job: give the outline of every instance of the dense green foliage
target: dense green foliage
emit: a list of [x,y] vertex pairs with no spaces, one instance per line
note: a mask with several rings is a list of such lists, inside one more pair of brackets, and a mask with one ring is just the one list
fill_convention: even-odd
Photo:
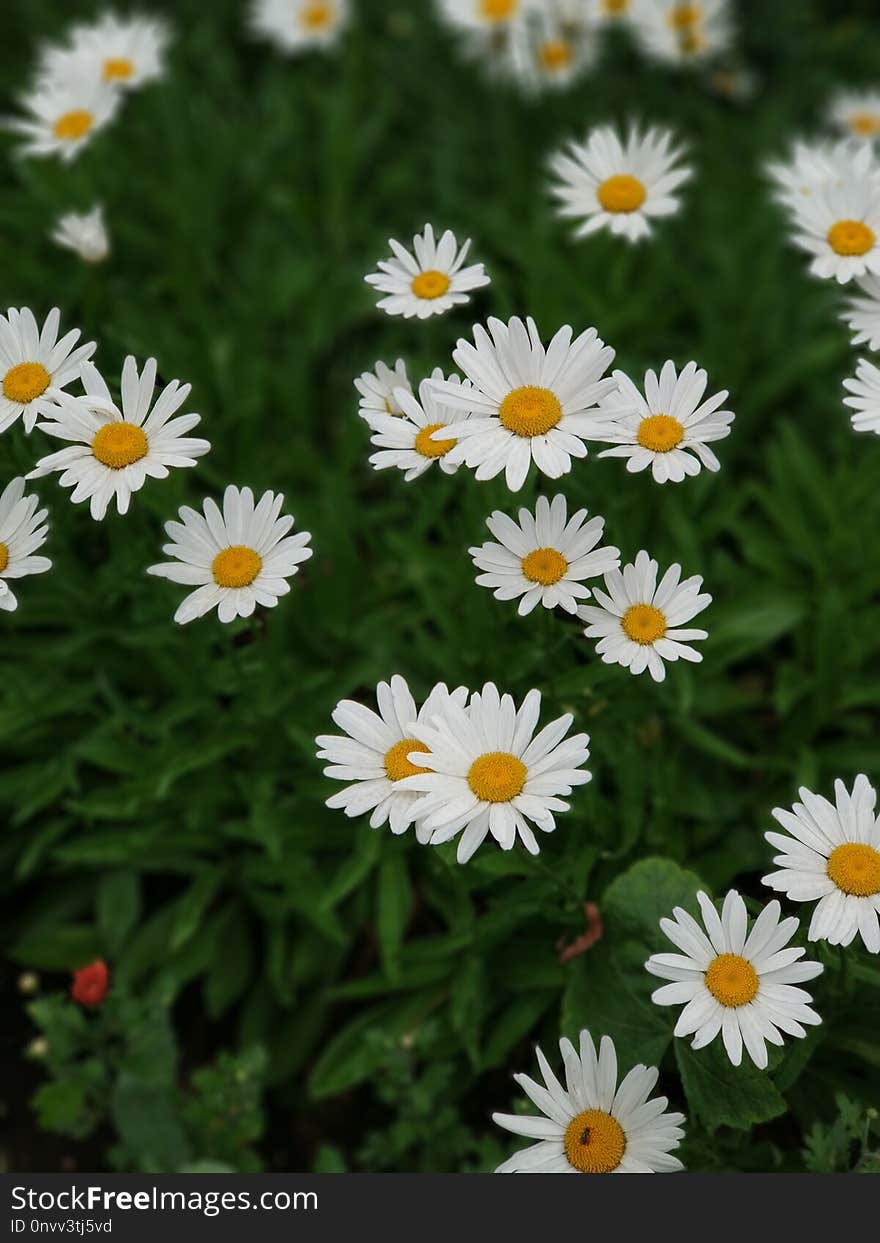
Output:
[[[139,92],[75,164],[14,160],[4,138],[5,184],[0,204],[3,304],[51,308],[99,342],[98,365],[112,379],[127,353],[157,356],[162,376],[189,379],[213,453],[96,524],[49,479],[38,490],[51,509],[50,574],[21,581],[19,612],[2,616],[0,920],[10,963],[41,973],[45,992],[30,1010],[50,1046],[32,1123],[78,1138],[102,1129],[115,1168],[173,1169],[203,1161],[236,1168],[489,1169],[515,1145],[488,1120],[516,1098],[510,1071],[532,1069],[531,1045],[586,1026],[615,1037],[622,1061],[657,1062],[669,1097],[690,1116],[683,1158],[691,1169],[849,1169],[880,1146],[867,1108],[880,1098],[880,964],[859,947],[820,954],[827,969],[813,989],[824,1026],[774,1056],[765,1075],[672,1039],[673,1012],[652,1007],[644,958],[665,947],[656,920],[701,885],[763,901],[770,808],[792,803],[799,783],[827,793],[835,776],[878,775],[880,443],[852,432],[841,403],[841,379],[854,367],[835,288],[810,279],[761,178],[761,163],[818,120],[826,94],[845,76],[880,80],[878,28],[830,3],[742,4],[742,54],[758,75],[756,96],[737,104],[714,97],[699,79],[660,73],[614,42],[594,76],[572,91],[526,102],[461,59],[421,2],[359,0],[360,19],[336,54],[288,62],[245,37],[239,0],[150,0],[173,15],[177,32],[168,79]],[[561,324],[595,325],[625,370],[697,358],[738,414],[720,472],[662,488],[614,460],[577,462],[561,489],[607,519],[607,541],[701,574],[713,596],[702,666],[675,665],[663,686],[600,663],[575,624],[539,611],[524,619],[476,585],[467,547],[483,540],[485,514],[534,499],[534,478],[515,500],[500,481],[372,473],[351,380],[377,358],[405,356],[416,379],[448,361],[455,339],[488,314],[532,313],[546,337]],[[486,844],[470,864],[331,812],[313,741],[340,697],[362,697],[396,671],[421,695],[436,681],[543,690],[546,717],[569,709],[592,737],[592,780],[535,859]],[[159,553],[162,520],[230,482],[281,490],[316,551],[276,611],[224,628],[212,617],[179,629],[170,620],[184,590],[143,575]],[[546,155],[592,122],[631,115],[670,122],[690,141],[696,170],[683,213],[637,249],[602,236],[576,245],[549,209]],[[462,313],[423,324],[383,318],[363,281],[391,235],[409,236],[428,219],[471,236],[494,281]],[[5,14],[0,66],[6,100],[24,87],[36,44],[89,4],[34,0]],[[47,240],[57,213],[104,201],[115,253],[93,270]],[[112,995],[99,1015],[62,998],[71,970],[99,954],[112,966]],[[49,442],[16,426],[1,438],[0,483],[30,467]],[[583,933],[585,901],[599,905],[605,935],[565,964],[558,949]],[[260,1142],[261,1107],[271,1113],[272,1145]],[[9,985],[3,1013],[25,1003]]]

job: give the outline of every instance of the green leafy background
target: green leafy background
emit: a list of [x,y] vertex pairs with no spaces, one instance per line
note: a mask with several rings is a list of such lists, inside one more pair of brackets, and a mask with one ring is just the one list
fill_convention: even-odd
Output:
[[[37,1091],[2,1159],[52,1169],[58,1141],[118,1168],[487,1170],[513,1149],[488,1118],[517,1098],[510,1072],[533,1067],[531,1046],[585,1026],[614,1036],[623,1061],[658,1062],[668,1096],[690,1116],[684,1156],[691,1169],[849,1168],[871,1146],[868,1107],[880,1097],[880,966],[859,948],[829,954],[814,993],[825,1024],[758,1072],[672,1039],[673,1012],[652,1007],[643,959],[663,943],[656,920],[702,884],[719,896],[732,884],[759,903],[771,807],[792,803],[799,783],[827,792],[834,776],[878,775],[880,444],[850,431],[840,381],[855,365],[834,286],[810,280],[761,175],[762,163],[820,120],[824,99],[842,80],[880,78],[880,42],[870,3],[740,3],[740,49],[758,79],[754,98],[735,104],[712,95],[699,77],[667,75],[637,58],[626,40],[611,40],[597,72],[573,89],[532,102],[483,77],[432,19],[428,4],[358,0],[358,19],[335,54],[287,61],[245,36],[238,0],[152,0],[177,26],[168,79],[138,92],[74,165],[13,159],[5,138],[0,250],[4,305],[54,306],[99,343],[98,364],[112,380],[127,353],[157,356],[162,376],[188,379],[214,451],[197,467],[138,493],[128,516],[96,524],[48,479],[38,489],[51,508],[53,572],[21,583],[19,612],[2,616],[0,919],[8,959],[2,1008],[15,1019],[8,1080]],[[476,585],[467,547],[483,540],[486,514],[535,499],[534,479],[515,500],[498,481],[372,473],[351,379],[375,360],[404,356],[415,379],[449,362],[455,339],[488,314],[532,313],[546,336],[562,324],[596,325],[626,371],[697,358],[738,414],[719,473],[665,488],[590,455],[561,484],[570,502],[606,515],[608,541],[702,575],[713,596],[702,665],[672,668],[664,686],[600,664],[575,624],[541,612],[524,619]],[[313,742],[340,697],[362,697],[396,671],[421,695],[436,681],[543,690],[546,716],[568,710],[591,735],[593,777],[536,860],[487,845],[462,869],[450,848],[428,849],[331,812]],[[229,482],[281,490],[316,551],[277,610],[247,623],[171,624],[182,589],[144,576],[160,550],[162,521]],[[687,138],[696,170],[682,213],[636,249],[604,236],[575,244],[549,208],[546,156],[590,124],[632,116],[671,124]],[[494,283],[458,314],[424,324],[384,318],[362,281],[392,236],[409,236],[428,219],[470,236]],[[9,112],[41,40],[93,5],[32,0],[5,13],[0,80]],[[47,240],[56,214],[103,200],[115,246],[110,262],[92,270]],[[99,1015],[80,1012],[65,997],[70,970],[100,953],[111,963],[113,994]],[[3,483],[50,449],[45,437],[14,427],[0,442]],[[583,934],[585,901],[599,905],[605,934],[588,952],[562,963],[559,948]],[[41,973],[36,1001],[15,992],[22,970]]]

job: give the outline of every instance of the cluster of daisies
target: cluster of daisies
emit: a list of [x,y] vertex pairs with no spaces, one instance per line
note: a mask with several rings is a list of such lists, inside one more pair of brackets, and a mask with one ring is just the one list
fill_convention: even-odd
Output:
[[[730,0],[698,0],[695,4],[678,0],[438,0],[438,12],[460,36],[468,53],[486,65],[490,72],[518,83],[527,90],[566,86],[591,70],[598,58],[604,33],[612,28],[629,33],[644,56],[668,66],[704,66],[730,54],[734,38]],[[727,68],[723,75],[709,80],[719,90],[736,95],[748,80]]]
[[[65,446],[39,459],[27,479],[56,474],[74,503],[88,500],[92,519],[102,521],[111,505],[126,515],[132,496],[150,479],[165,479],[174,468],[194,467],[211,446],[207,440],[190,435],[201,421],[199,413],[182,413],[191,391],[190,384],[159,381],[156,359],[149,358],[140,368],[132,355],[124,360],[117,402],[92,360],[95,342],[79,344],[80,332],[76,328],[59,337],[60,313],[54,308],[40,327],[29,308],[12,308],[0,318],[0,432],[20,419],[27,434],[36,429]],[[257,500],[250,488],[229,485],[224,492],[222,509],[208,497],[200,513],[185,505],[165,528],[170,541],[162,550],[170,560],[149,567],[147,572],[193,588],[175,613],[176,622],[186,623],[216,608],[221,622],[252,615],[257,605],[272,607],[290,589],[288,581],[311,554],[309,533],[290,534],[295,519],[281,513],[284,496],[267,491]],[[12,479],[0,497],[0,608],[10,611],[18,605],[8,581],[49,570],[51,561],[35,554],[48,538],[47,514],[34,495],[25,495],[25,478]]]

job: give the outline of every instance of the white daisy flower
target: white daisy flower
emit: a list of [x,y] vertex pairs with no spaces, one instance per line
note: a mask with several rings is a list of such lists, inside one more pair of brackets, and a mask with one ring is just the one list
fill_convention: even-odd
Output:
[[252,0],[250,19],[252,28],[257,35],[271,41],[284,54],[298,54],[314,49],[326,50],[336,43],[349,19],[349,0]]
[[[840,285],[869,272],[880,274],[880,180],[875,169],[863,161],[854,161],[852,167],[841,184],[830,184],[817,188],[815,192],[791,202],[795,243],[813,256],[809,271],[823,278],[835,278]],[[872,150],[866,146],[862,151],[870,160]]]
[[851,422],[854,429],[860,432],[871,432],[880,435],[880,369],[866,360],[857,361],[855,376],[846,378],[843,382],[844,388],[852,395],[844,398],[844,404],[852,408],[855,412],[851,417]]
[[500,695],[493,683],[485,683],[482,692],[473,692],[468,708],[452,702],[429,723],[419,723],[411,732],[428,750],[415,753],[421,772],[403,779],[400,787],[423,795],[412,807],[413,819],[420,821],[433,846],[461,835],[456,855],[460,864],[470,859],[489,833],[505,851],[513,847],[518,835],[531,855],[540,851],[531,825],[546,833],[556,829],[553,813],[570,810],[561,798],[592,778],[584,766],[589,755],[587,734],[565,738],[574,718],[569,713],[548,724],[535,736],[541,701],[540,691],[530,690],[518,711],[510,695]]
[[470,302],[470,292],[491,282],[482,263],[463,266],[471,243],[468,238],[459,249],[455,234],[447,229],[436,243],[432,226],[427,223],[422,234],[413,236],[413,254],[394,239],[388,239],[394,257],[378,262],[379,271],[365,276],[365,281],[385,296],[376,305],[390,315],[423,319],[447,312],[454,306]]
[[369,423],[375,415],[400,415],[401,411],[394,398],[395,389],[402,388],[411,394],[412,387],[407,375],[404,359],[397,359],[392,370],[383,362],[377,361],[373,372],[366,371],[354,380],[354,386],[360,395],[359,406],[359,414]]
[[880,821],[875,817],[876,792],[865,775],[857,775],[851,794],[840,780],[835,781],[835,804],[803,787],[799,791],[800,801],[789,810],[775,808],[772,814],[786,832],[766,832],[767,841],[782,852],[772,860],[781,869],[762,878],[763,884],[797,902],[817,901],[808,932],[809,941],[824,940],[835,945],[847,946],[859,935],[870,953],[880,953]]
[[786,947],[800,925],[796,917],[780,920],[780,904],[776,899],[764,907],[750,929],[745,902],[733,889],[725,897],[720,918],[710,898],[703,892],[698,893],[704,928],[680,906],[673,909],[674,919],[660,919],[660,928],[681,953],[653,954],[645,965],[650,974],[672,981],[651,994],[657,1005],[684,1005],[673,1032],[678,1037],[693,1035],[692,1048],[702,1049],[720,1034],[732,1065],[741,1064],[743,1046],[758,1069],[765,1069],[769,1063],[765,1041],[778,1046],[784,1045],[783,1033],[800,1038],[807,1035],[803,1024],[816,1025],[822,1021],[809,1004],[812,1000],[810,994],[796,985],[820,975],[823,969],[821,963],[801,960],[806,951],[800,947]]
[[473,35],[492,37],[507,32],[512,24],[518,23],[529,10],[535,8],[535,0],[439,0],[440,13],[452,25]]
[[602,1036],[598,1054],[588,1030],[580,1032],[579,1052],[566,1037],[559,1041],[565,1076],[564,1088],[538,1046],[535,1051],[544,1084],[520,1073],[513,1077],[542,1116],[494,1113],[492,1121],[511,1132],[539,1141],[516,1153],[496,1169],[495,1173],[582,1173],[586,1174],[669,1173],[683,1169],[682,1161],[671,1155],[683,1136],[684,1115],[667,1111],[667,1097],[649,1099],[658,1079],[658,1069],[640,1064],[632,1068],[619,1084],[616,1050],[610,1037]]
[[551,159],[550,168],[557,180],[550,190],[559,203],[559,216],[579,221],[574,237],[585,237],[603,228],[632,242],[651,235],[653,220],[676,214],[680,207],[679,187],[691,177],[693,169],[680,163],[684,150],[676,144],[672,131],[652,126],[643,131],[632,126],[622,140],[611,126],[598,126],[589,131],[583,143],[573,142]]
[[[420,795],[400,787],[401,780],[422,771],[411,757],[428,749],[412,734],[415,725],[428,723],[446,710],[448,702],[464,708],[468,692],[464,686],[449,692],[445,684],[437,684],[418,711],[405,679],[395,674],[389,683],[380,682],[375,690],[379,714],[355,701],[341,700],[331,717],[346,736],[318,736],[318,759],[330,761],[324,776],[350,783],[326,800],[328,808],[342,808],[347,816],[356,817],[370,812],[370,827],[379,828],[387,822],[393,834],[402,834],[412,822],[412,810]],[[417,839],[424,843],[431,836],[416,822]]]
[[594,32],[582,18],[578,19],[575,15],[580,11],[577,5],[567,5],[536,13],[531,20],[517,24],[512,30],[507,53],[509,70],[512,76],[528,90],[565,87],[593,66],[596,58],[597,46]]
[[606,593],[594,586],[592,595],[599,607],[588,605],[580,607],[577,615],[588,624],[584,632],[588,638],[598,638],[596,650],[604,663],[619,664],[640,675],[646,668],[657,683],[665,679],[665,663],[682,659],[699,663],[703,656],[688,643],[707,638],[707,631],[682,627],[710,604],[713,597],[700,593],[703,578],[695,575],[681,582],[681,565],[672,564],[657,584],[658,563],[641,549],[634,563],[605,574]]
[[842,186],[854,166],[858,171],[867,171],[871,154],[866,150],[861,157],[855,156],[852,143],[845,141],[839,142],[795,140],[786,159],[767,162],[765,169],[774,186],[774,197],[784,206],[792,210],[802,197],[810,197],[827,186]]
[[645,54],[669,65],[684,66],[702,62],[730,48],[732,40],[732,28],[729,0],[634,0],[632,13],[633,29]]
[[600,452],[599,457],[624,457],[629,472],[638,472],[650,467],[656,483],[681,482],[685,477],[699,474],[702,465],[712,471],[720,470],[720,463],[708,445],[729,435],[734,412],[719,409],[729,395],[725,389],[703,401],[708,373],[691,360],[678,375],[674,363],[668,360],[664,364],[658,377],[652,369],[645,372],[644,393],[620,370],[612,374],[618,388],[602,402],[602,410],[611,420],[609,427],[595,437],[616,447]]
[[40,460],[28,478],[61,471],[60,486],[73,488],[70,499],[75,503],[89,498],[92,518],[101,521],[114,497],[119,514],[127,514],[132,494],[140,490],[148,477],[166,479],[171,468],[196,466],[196,459],[209,451],[210,442],[186,435],[200,422],[200,414],[174,415],[188,397],[192,387],[175,380],[164,386],[157,399],[153,401],[157,372],[156,359],[148,359],[139,375],[135,359],[129,355],[123,365],[121,384],[121,411],[114,405],[107,386],[95,367],[87,363],[83,369],[84,396],[74,397],[60,392],[52,409],[38,425],[41,430],[58,439],[74,442],[69,446]]
[[81,377],[84,366],[95,352],[96,344],[91,342],[76,346],[81,333],[74,328],[59,340],[60,311],[53,307],[40,330],[31,309],[10,308],[5,316],[0,315],[0,431],[5,430],[21,415],[27,433],[32,430],[39,416],[52,414],[57,393]]
[[853,334],[852,343],[855,347],[865,343],[871,351],[880,350],[880,276],[869,274],[855,281],[861,296],[852,297],[841,315]]
[[210,497],[204,500],[202,514],[185,505],[179,511],[180,521],[167,522],[164,529],[172,542],[163,546],[163,552],[175,560],[153,565],[146,572],[179,583],[197,587],[180,603],[173,620],[184,625],[216,608],[222,624],[253,615],[256,605],[271,608],[291,589],[287,580],[298,572],[299,564],[311,557],[310,532],[288,535],[295,522],[291,515],[279,516],[285,497],[267,490],[256,503],[252,489],[230,485],[225,489],[222,510]]
[[53,563],[46,557],[33,555],[46,541],[48,532],[47,509],[37,509],[39,499],[34,495],[24,496],[25,480],[20,477],[12,480],[0,496],[0,611],[14,611],[17,607],[17,598],[9,586],[8,580],[46,572]]
[[834,96],[828,107],[828,120],[836,128],[849,137],[862,141],[872,141],[880,138],[880,90],[864,90],[862,91],[843,91]]
[[166,22],[142,15],[122,15],[109,11],[92,23],[80,23],[74,26],[66,43],[47,47],[42,52],[38,66],[38,73],[47,83],[77,76],[124,90],[134,89],[162,77],[165,71],[165,57],[170,32]]
[[[465,410],[450,407],[438,396],[436,385],[445,379],[442,369],[435,368],[430,378],[420,382],[418,399],[403,387],[394,391],[393,398],[401,412],[399,416],[375,414],[368,420],[372,429],[371,444],[380,449],[368,459],[376,470],[394,467],[405,472],[404,479],[408,482],[418,477],[436,463],[445,474],[453,474],[461,462],[451,460],[451,450],[457,445],[457,437],[443,430],[464,422],[469,417]],[[463,390],[470,388],[466,382],[463,386],[458,376],[452,373],[447,382]],[[444,433],[441,439],[435,438],[440,432]]]
[[88,264],[99,263],[106,259],[110,250],[109,239],[104,219],[103,208],[98,204],[89,212],[81,214],[71,212],[63,215],[59,218],[51,236],[58,245],[74,252]]
[[624,24],[632,18],[635,0],[583,0],[587,24],[596,27]]
[[533,320],[511,319],[507,324],[490,317],[487,329],[474,325],[474,344],[460,338],[452,358],[474,386],[469,390],[450,384],[437,384],[438,392],[446,403],[474,411],[472,417],[456,429],[460,444],[449,454],[452,461],[464,461],[482,481],[504,472],[511,491],[521,488],[532,464],[552,479],[571,471],[571,459],[587,457],[586,441],[596,428],[596,405],[615,386],[612,378],[603,378],[614,357],[614,350],[604,345],[593,327],[573,339],[573,329],[566,325],[557,332],[545,350]]
[[579,509],[568,519],[566,498],[559,493],[550,503],[544,496],[538,498],[534,513],[524,508],[520,510],[518,523],[501,511],[494,511],[485,524],[498,541],[470,548],[469,552],[477,568],[483,571],[476,579],[477,584],[490,588],[498,600],[520,598],[518,613],[522,616],[529,614],[539,602],[548,609],[558,606],[572,614],[577,613],[578,603],[591,595],[584,582],[619,566],[620,550],[612,546],[597,547],[603,535],[605,519],[597,516],[587,521],[587,509]]
[[96,133],[112,120],[119,106],[120,94],[111,84],[95,80],[84,72],[40,82],[20,100],[27,116],[6,118],[4,127],[23,136],[25,140],[20,149],[22,155],[42,156],[56,154],[66,161],[74,159]]

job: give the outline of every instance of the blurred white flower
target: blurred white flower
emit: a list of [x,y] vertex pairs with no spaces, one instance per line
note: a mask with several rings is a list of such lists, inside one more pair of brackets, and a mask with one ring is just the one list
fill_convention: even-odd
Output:
[[102,206],[96,205],[91,212],[80,214],[72,212],[60,217],[51,235],[52,239],[60,246],[76,253],[86,262],[92,264],[102,262],[109,255],[110,247]]

